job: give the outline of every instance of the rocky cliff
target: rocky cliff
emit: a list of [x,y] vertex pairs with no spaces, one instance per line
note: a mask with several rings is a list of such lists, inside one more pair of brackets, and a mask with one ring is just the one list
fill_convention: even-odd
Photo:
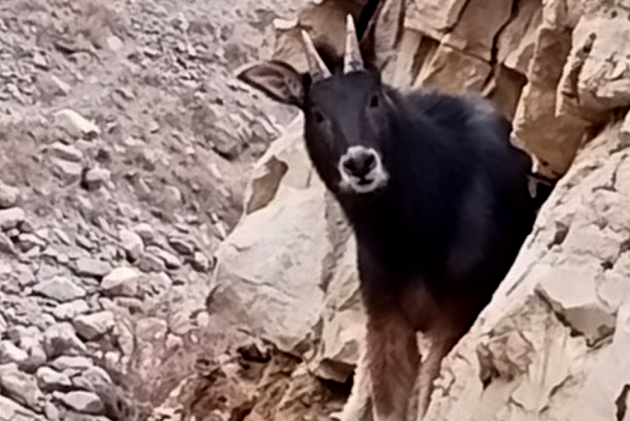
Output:
[[[271,102],[234,80],[234,69],[260,57],[273,57],[305,66],[297,36],[301,27],[340,48],[345,14],[359,15],[365,0],[122,1],[6,0],[0,6],[0,348],[0,421],[33,420],[67,421],[196,420],[268,421],[323,420],[340,408],[348,392],[364,316],[358,294],[353,240],[337,206],[312,170],[301,141],[301,115]],[[484,92],[513,120],[515,139],[536,158],[538,172],[559,181],[509,275],[471,330],[445,361],[427,420],[630,420],[627,409],[630,374],[626,373],[629,324],[630,165],[627,158],[630,141],[630,69],[630,4],[621,0],[409,0],[387,79],[396,86]]]
[[[442,1],[416,0],[408,3],[394,62],[387,72],[389,82],[401,87],[420,87],[454,92],[479,91],[491,99],[513,120],[515,140],[535,157],[537,172],[559,181],[509,275],[470,333],[461,341],[445,363],[427,420],[559,420],[630,419],[626,412],[630,375],[625,372],[622,354],[628,329],[626,264],[630,226],[624,212],[628,199],[624,186],[628,140],[626,111],[630,105],[626,44],[630,33],[630,10],[623,2],[535,1]],[[336,207],[309,165],[301,138],[299,116],[257,163],[248,187],[241,221],[219,248],[209,310],[248,326],[284,351],[299,357],[314,376],[333,382],[346,382],[353,371],[363,319],[354,265],[353,242]],[[298,36],[302,27],[342,49],[343,15],[358,12],[363,4],[330,0],[306,5],[295,19],[275,20],[276,34],[269,56],[304,67]]]

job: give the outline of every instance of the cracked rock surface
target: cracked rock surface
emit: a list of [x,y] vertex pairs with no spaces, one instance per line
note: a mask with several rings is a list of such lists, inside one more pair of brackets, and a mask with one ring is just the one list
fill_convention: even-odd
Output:
[[[327,421],[347,397],[364,323],[355,267],[354,240],[338,208],[312,169],[302,141],[301,114],[275,103],[233,79],[235,68],[263,57],[289,61],[302,71],[305,64],[298,37],[301,26],[341,51],[346,13],[358,14],[366,0],[237,0],[230,2],[187,1],[5,0],[0,10],[0,421],[137,421],[142,420]],[[420,86],[452,92],[483,92],[513,121],[515,140],[536,157],[538,172],[559,181],[509,275],[475,325],[445,361],[426,421],[451,420],[629,420],[630,272],[630,95],[628,6],[622,1],[516,0],[415,0],[407,2],[406,17],[385,79],[399,87]]]

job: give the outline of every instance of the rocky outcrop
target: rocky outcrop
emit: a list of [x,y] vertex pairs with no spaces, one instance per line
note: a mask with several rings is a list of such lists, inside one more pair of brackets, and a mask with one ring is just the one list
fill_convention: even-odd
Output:
[[[0,420],[99,421],[153,418],[198,420],[243,419],[247,421],[321,419],[341,408],[356,359],[364,318],[357,285],[353,239],[337,206],[314,173],[301,143],[301,116],[253,93],[233,79],[233,69],[258,57],[273,57],[305,68],[298,37],[301,27],[341,48],[345,14],[359,15],[365,0],[236,0],[232,2],[100,2],[55,0],[7,0],[0,12],[0,363]],[[515,140],[537,158],[539,172],[560,180],[511,272],[477,323],[446,360],[427,420],[627,419],[628,374],[625,365],[628,300],[628,147],[630,143],[628,52],[630,27],[625,1],[533,0],[411,0],[385,76],[393,85],[450,91],[482,91],[513,119]]]
[[630,200],[628,152],[622,147],[624,139],[617,124],[603,132],[582,151],[541,212],[533,234],[489,306],[482,312],[476,325],[445,361],[440,386],[433,396],[433,402],[427,416],[429,420],[453,419],[464,420],[491,419],[497,420],[538,419],[542,418],[575,420],[624,419],[627,402],[627,386],[630,376],[622,356],[628,343],[629,265],[628,244],[630,221],[623,210]]
[[[513,119],[515,140],[535,157],[539,172],[560,182],[545,205],[510,274],[471,331],[446,360],[426,420],[625,419],[628,376],[621,362],[626,330],[628,233],[626,176],[629,116],[622,120],[629,105],[625,56],[628,14],[622,2],[536,1],[442,1],[416,0],[408,4],[404,26],[397,48],[397,62],[387,74],[390,82],[400,86],[419,86],[455,92],[480,90]],[[342,383],[350,379],[363,319],[354,264],[353,241],[336,207],[314,176],[302,147],[299,116],[256,166],[247,191],[242,219],[233,233],[220,247],[211,308],[255,327],[256,331],[302,360],[315,377]],[[303,67],[297,31],[302,26],[336,43],[334,23],[327,32],[323,25],[348,12],[355,14],[354,4],[329,0],[307,5],[297,17],[276,22],[272,56]],[[306,263],[304,253],[308,252],[312,260]],[[263,315],[262,305],[271,310]],[[236,250],[245,251],[246,260]]]

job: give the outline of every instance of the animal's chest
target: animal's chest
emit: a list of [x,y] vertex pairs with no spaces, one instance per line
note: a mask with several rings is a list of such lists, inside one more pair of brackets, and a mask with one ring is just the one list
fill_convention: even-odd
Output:
[[442,311],[443,305],[437,301],[427,288],[426,284],[421,278],[411,280],[400,293],[400,310],[411,325],[418,331],[424,332],[436,325],[443,317]]

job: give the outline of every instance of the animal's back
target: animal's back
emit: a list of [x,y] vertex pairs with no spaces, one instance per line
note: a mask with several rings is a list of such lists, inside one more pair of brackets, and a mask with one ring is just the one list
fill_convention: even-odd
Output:
[[[430,267],[428,276],[434,278],[431,286],[437,294],[443,293],[452,298],[460,293],[462,297],[478,294],[480,302],[485,302],[510,268],[535,219],[534,205],[527,191],[527,173],[532,163],[526,154],[512,146],[509,140],[511,125],[501,114],[479,98],[472,96],[459,97],[435,93],[417,93],[406,96],[406,113],[417,112],[424,123],[416,123],[422,133],[429,133],[433,138],[416,138],[415,142],[434,143],[434,148],[428,154],[433,162],[425,161],[418,155],[418,165],[431,166],[430,180],[415,180],[414,184],[420,193],[412,201],[419,199],[410,208],[409,221],[413,212],[422,215],[423,221],[418,223],[421,227],[416,234],[431,239],[431,244],[425,244],[420,251],[429,257],[424,262]],[[422,154],[422,148],[416,145],[411,147],[417,154]]]

